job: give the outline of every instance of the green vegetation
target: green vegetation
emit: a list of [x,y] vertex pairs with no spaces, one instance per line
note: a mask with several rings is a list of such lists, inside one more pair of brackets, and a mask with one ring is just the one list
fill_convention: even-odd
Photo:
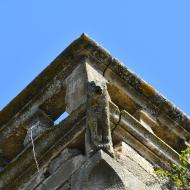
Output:
[[190,157],[190,147],[189,147],[182,151],[179,157],[180,161],[181,161],[181,165],[172,164],[171,166],[172,170],[169,171],[160,169],[155,169],[155,173],[158,174],[156,175],[163,179],[168,179],[177,189],[182,190],[190,190],[190,169],[189,165]]

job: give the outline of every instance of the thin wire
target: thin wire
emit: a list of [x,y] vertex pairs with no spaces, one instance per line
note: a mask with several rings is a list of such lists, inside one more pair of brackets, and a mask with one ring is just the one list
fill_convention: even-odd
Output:
[[32,131],[35,126],[32,126],[31,129],[31,139],[33,150],[33,154],[36,166],[38,173],[40,173],[39,165],[37,159],[35,151],[35,145],[34,144]]

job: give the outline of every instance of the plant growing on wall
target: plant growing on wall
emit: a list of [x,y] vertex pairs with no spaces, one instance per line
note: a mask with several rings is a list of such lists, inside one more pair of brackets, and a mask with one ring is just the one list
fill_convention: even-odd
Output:
[[175,187],[180,190],[190,190],[190,169],[189,165],[190,157],[190,147],[189,147],[182,151],[179,157],[180,161],[181,161],[181,165],[171,164],[171,166],[172,170],[168,171],[169,170],[155,169],[155,171],[156,175],[163,179],[168,179],[174,186]]

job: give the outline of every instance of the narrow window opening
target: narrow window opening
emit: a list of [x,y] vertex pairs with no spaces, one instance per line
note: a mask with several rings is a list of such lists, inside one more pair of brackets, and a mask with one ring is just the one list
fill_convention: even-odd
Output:
[[66,119],[69,115],[69,113],[67,112],[63,112],[54,122],[55,125],[59,124],[62,120]]

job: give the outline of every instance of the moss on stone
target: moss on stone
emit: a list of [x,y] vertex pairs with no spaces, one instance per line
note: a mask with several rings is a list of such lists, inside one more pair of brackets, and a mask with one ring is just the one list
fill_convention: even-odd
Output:
[[142,92],[145,96],[150,97],[155,95],[156,93],[155,89],[151,87],[151,86],[144,82],[142,83],[141,84]]

